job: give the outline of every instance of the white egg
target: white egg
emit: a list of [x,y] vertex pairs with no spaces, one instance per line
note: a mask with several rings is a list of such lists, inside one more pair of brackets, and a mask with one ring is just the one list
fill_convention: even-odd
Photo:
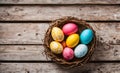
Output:
[[80,44],[75,48],[74,53],[76,58],[80,58],[84,57],[87,53],[88,51],[88,47],[84,44]]

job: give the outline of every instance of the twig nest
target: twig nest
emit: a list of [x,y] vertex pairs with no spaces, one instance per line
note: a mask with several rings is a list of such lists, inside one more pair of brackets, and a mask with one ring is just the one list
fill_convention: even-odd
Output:
[[68,16],[70,17],[65,17],[55,20],[51,23],[51,25],[48,29],[45,35],[44,42],[45,52],[47,56],[51,58],[51,59],[57,63],[62,65],[63,66],[68,68],[73,67],[81,66],[88,62],[90,59],[94,51],[94,50],[96,43],[96,37],[95,32],[92,27],[83,20],[80,20],[74,17],[72,17]]

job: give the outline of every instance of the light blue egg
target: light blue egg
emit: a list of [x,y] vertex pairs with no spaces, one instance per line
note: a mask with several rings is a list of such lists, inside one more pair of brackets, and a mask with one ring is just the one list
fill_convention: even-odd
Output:
[[88,44],[92,41],[93,37],[93,31],[90,29],[85,29],[85,31],[84,29],[80,35],[80,40],[82,44]]
[[84,57],[87,53],[88,51],[88,47],[84,44],[79,44],[74,50],[74,54],[76,58],[80,58]]

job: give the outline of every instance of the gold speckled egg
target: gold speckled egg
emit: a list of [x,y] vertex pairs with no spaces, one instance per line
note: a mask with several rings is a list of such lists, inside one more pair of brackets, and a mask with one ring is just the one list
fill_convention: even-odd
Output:
[[50,43],[50,48],[53,53],[57,54],[61,54],[63,50],[63,47],[59,42],[53,41]]
[[60,42],[64,40],[64,35],[63,31],[59,28],[57,27],[53,27],[52,30],[51,34],[53,39],[56,41]]

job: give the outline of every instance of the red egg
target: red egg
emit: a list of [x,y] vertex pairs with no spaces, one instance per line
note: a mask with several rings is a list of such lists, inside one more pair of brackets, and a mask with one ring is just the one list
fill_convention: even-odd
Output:
[[74,53],[72,49],[67,47],[65,49],[64,47],[63,54],[64,59],[68,61],[73,59],[74,57]]
[[65,35],[69,35],[77,32],[78,30],[78,26],[76,24],[72,23],[68,23],[64,25],[62,29],[62,31],[63,31]]

